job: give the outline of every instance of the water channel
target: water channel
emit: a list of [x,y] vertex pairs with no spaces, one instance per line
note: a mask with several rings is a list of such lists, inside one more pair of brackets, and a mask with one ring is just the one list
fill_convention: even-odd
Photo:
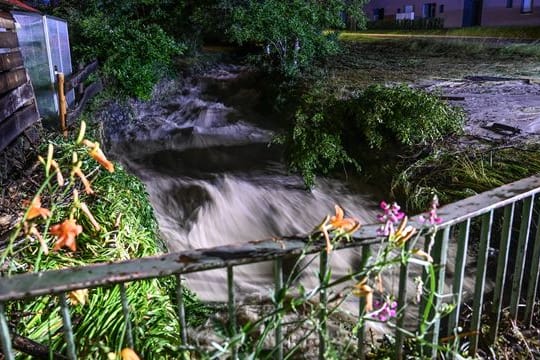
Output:
[[[368,188],[357,184],[354,187],[340,180],[319,178],[313,190],[306,190],[301,178],[287,172],[282,162],[279,146],[269,145],[277,122],[261,110],[261,95],[257,88],[259,79],[256,74],[234,65],[220,65],[203,73],[165,82],[160,85],[151,101],[130,103],[129,117],[124,109],[110,112],[105,123],[108,146],[114,157],[145,183],[159,224],[161,234],[170,251],[204,248],[283,235],[306,234],[328,214],[333,214],[334,204],[342,205],[348,215],[357,218],[364,224],[375,222],[376,202]],[[235,289],[240,296],[257,293],[267,294],[272,282],[272,269],[270,264],[238,266],[235,275]],[[216,270],[187,276],[189,288],[195,291],[203,300],[220,301],[226,298],[225,270]],[[338,252],[333,255],[334,273],[345,273],[358,262],[358,250],[348,250],[346,254]]]

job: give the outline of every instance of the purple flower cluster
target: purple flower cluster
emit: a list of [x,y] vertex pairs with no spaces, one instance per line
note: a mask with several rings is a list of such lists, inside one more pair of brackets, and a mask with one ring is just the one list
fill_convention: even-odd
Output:
[[378,235],[383,236],[388,236],[394,232],[394,224],[396,224],[405,217],[405,213],[400,210],[400,206],[396,203],[389,204],[381,200],[380,207],[384,212],[376,217],[383,224],[377,232]]
[[385,322],[390,319],[396,317],[397,313],[397,305],[398,305],[396,301],[389,299],[384,300],[386,301],[382,301],[376,300],[374,302],[374,310],[371,316],[382,322]]
[[440,224],[443,220],[442,218],[437,215],[437,209],[439,205],[438,198],[435,194],[432,201],[430,210],[428,214],[428,217],[422,216],[419,217],[419,221],[423,223],[428,222],[432,225]]

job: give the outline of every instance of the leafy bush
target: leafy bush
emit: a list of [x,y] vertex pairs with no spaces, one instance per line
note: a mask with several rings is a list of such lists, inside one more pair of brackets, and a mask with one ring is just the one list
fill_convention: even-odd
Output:
[[185,47],[164,30],[167,23],[169,28],[172,21],[164,21],[165,15],[162,11],[172,5],[168,2],[132,1],[119,3],[115,2],[87,1],[83,4],[73,3],[66,1],[53,10],[55,14],[67,20],[69,24],[74,57],[75,61],[81,61],[85,62],[96,58],[100,61],[102,73],[106,81],[114,86],[115,90],[121,94],[146,99],[150,96],[153,86],[162,75],[170,69],[173,57],[183,52]]
[[293,124],[287,134],[277,139],[286,145],[286,154],[289,166],[294,171],[299,171],[304,177],[307,186],[311,186],[316,172],[326,173],[339,165],[352,164],[358,169],[374,157],[391,157],[397,154],[409,151],[414,147],[425,147],[433,144],[450,134],[460,132],[464,118],[462,111],[444,104],[436,95],[404,86],[388,87],[373,85],[362,91],[356,93],[346,99],[329,98],[320,91],[315,90],[306,95],[296,113]]
[[348,154],[343,146],[342,141],[343,124],[339,121],[334,121],[333,117],[328,116],[335,104],[329,99],[324,100],[323,94],[316,91],[307,94],[302,98],[302,102],[294,116],[293,126],[287,134],[276,137],[276,142],[285,144],[285,151],[287,155],[288,165],[291,170],[300,172],[307,186],[313,186],[316,171],[325,173],[341,164],[352,164],[359,169],[358,165]]
[[347,126],[358,137],[357,141],[363,148],[366,144],[371,148],[389,151],[396,147],[400,148],[404,147],[430,145],[447,135],[461,131],[463,120],[463,113],[458,109],[447,105],[439,99],[437,95],[403,85],[392,87],[387,87],[380,85],[373,85],[346,100],[337,102],[338,114],[347,120]]

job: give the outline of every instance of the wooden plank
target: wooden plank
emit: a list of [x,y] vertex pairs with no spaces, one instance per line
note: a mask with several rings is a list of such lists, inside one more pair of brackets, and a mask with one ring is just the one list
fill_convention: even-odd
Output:
[[4,120],[10,116],[27,103],[34,98],[33,89],[29,81],[21,86],[9,92],[0,98],[0,123]]
[[66,94],[72,89],[76,87],[85,80],[94,72],[98,69],[98,62],[99,61],[95,60],[80,71],[76,73],[70,75],[66,78],[65,89]]
[[26,71],[24,68],[12,71],[0,73],[0,94],[3,94],[24,84],[28,81]]
[[83,97],[80,100],[76,108],[68,112],[66,121],[68,127],[72,125],[80,114],[88,100],[89,100],[102,90],[103,90],[103,85],[100,79],[93,83],[85,89]]
[[22,55],[20,51],[14,51],[16,52],[12,52],[0,54],[0,72],[2,72],[10,70],[19,67],[23,66],[23,59]]
[[3,28],[7,30],[14,30],[15,28],[15,23],[10,14],[6,12],[1,12],[0,15],[0,28]]
[[15,32],[0,32],[0,48],[17,48],[19,45],[17,36]]
[[24,131],[28,127],[34,123],[39,119],[39,115],[35,103],[33,103],[20,110],[4,121],[0,126],[0,152],[4,149]]

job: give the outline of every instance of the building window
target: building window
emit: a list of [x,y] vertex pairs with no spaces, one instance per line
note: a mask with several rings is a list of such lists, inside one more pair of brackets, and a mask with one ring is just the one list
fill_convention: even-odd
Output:
[[439,13],[444,13],[444,4],[441,4],[439,7]]
[[425,3],[423,6],[423,17],[426,18],[434,18],[435,16],[436,7],[436,3]]
[[513,0],[506,0],[506,8],[512,8],[513,6]]
[[404,8],[404,12],[407,13],[412,13],[414,12],[414,8],[413,5],[405,5]]
[[522,0],[522,5],[521,12],[524,13],[531,13],[532,11],[532,4],[533,0]]
[[384,20],[384,8],[377,8],[373,10],[373,20],[375,21],[380,20]]

